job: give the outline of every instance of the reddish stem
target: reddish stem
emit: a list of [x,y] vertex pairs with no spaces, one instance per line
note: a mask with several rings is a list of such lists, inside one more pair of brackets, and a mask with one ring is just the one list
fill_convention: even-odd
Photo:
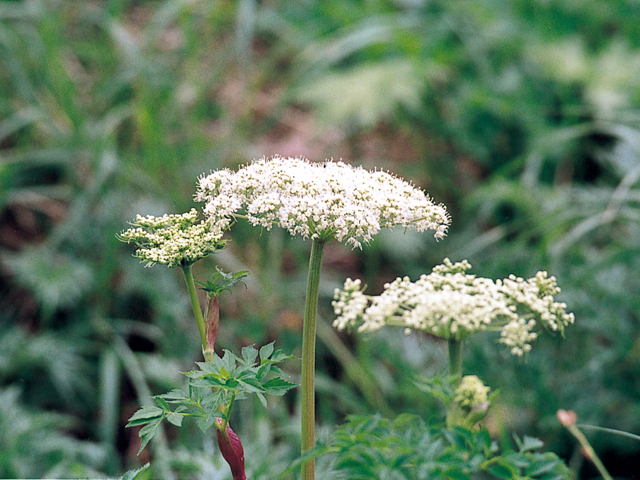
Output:
[[216,295],[207,295],[207,301],[205,323],[205,337],[206,345],[203,350],[203,353],[206,361],[213,361],[214,349],[216,339],[219,327],[220,319],[218,296]]

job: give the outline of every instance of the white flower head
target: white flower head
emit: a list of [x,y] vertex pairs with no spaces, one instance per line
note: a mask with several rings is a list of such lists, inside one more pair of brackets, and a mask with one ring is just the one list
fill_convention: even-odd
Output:
[[216,171],[199,179],[196,200],[205,202],[204,214],[212,220],[212,228],[224,229],[238,216],[244,215],[251,224],[270,230],[275,225],[285,228],[291,235],[323,240],[334,238],[351,246],[360,248],[384,227],[412,228],[418,231],[433,230],[436,240],[444,237],[450,220],[444,206],[435,204],[424,192],[409,183],[383,171],[369,171],[340,162],[331,161],[316,163],[300,158],[273,157],[260,159],[233,172],[227,169]]
[[398,278],[385,286],[384,290],[379,296],[368,296],[363,293],[359,281],[347,280],[343,290],[337,289],[334,296],[334,311],[338,316],[333,324],[338,330],[356,326],[359,332],[374,332],[387,325],[420,330],[447,339],[461,340],[478,331],[501,330],[500,342],[510,347],[512,354],[520,356],[530,351],[532,342],[537,338],[536,327],[541,326],[548,330],[564,332],[564,327],[574,322],[574,315],[566,312],[566,304],[555,301],[554,295],[560,292],[555,279],[540,271],[533,279],[525,280],[511,276],[503,281],[495,281],[466,273],[472,266],[466,261],[455,263],[446,258],[443,264],[434,268],[431,274],[422,276],[413,283],[408,277]]
[[136,221],[132,223],[133,227],[121,233],[118,238],[123,241],[135,243],[138,248],[134,254],[149,266],[156,264],[164,264],[171,268],[178,266],[187,266],[225,247],[225,243],[221,238],[223,232],[212,228],[209,220],[199,222],[197,210],[192,208],[189,212],[182,214],[167,214],[160,217],[137,215]]

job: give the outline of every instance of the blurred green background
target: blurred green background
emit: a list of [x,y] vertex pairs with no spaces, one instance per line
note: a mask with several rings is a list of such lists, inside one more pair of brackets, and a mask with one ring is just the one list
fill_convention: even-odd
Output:
[[[339,159],[368,168],[385,168],[411,181],[449,208],[453,222],[446,240],[400,231],[384,232],[360,252],[332,243],[325,254],[318,347],[318,422],[327,433],[350,413],[432,413],[436,405],[413,386],[416,376],[434,374],[446,367],[445,346],[423,336],[387,330],[367,339],[332,331],[331,293],[347,276],[363,278],[372,294],[397,275],[419,276],[447,257],[470,260],[476,274],[499,279],[511,273],[526,277],[545,269],[557,277],[565,300],[578,319],[565,338],[541,338],[526,361],[514,359],[488,335],[466,346],[465,372],[477,374],[501,394],[488,423],[494,434],[508,438],[510,431],[540,437],[550,449],[571,462],[580,479],[597,477],[555,418],[557,408],[576,410],[580,422],[640,434],[640,2],[636,0],[306,0],[301,2],[240,0],[6,0],[0,3],[0,478],[56,478],[116,476],[153,458],[155,475],[167,478],[231,478],[211,439],[192,426],[167,428],[161,440],[138,456],[137,431],[123,428],[130,416],[150,396],[182,385],[182,376],[200,357],[198,334],[179,272],[159,266],[145,269],[115,237],[138,214],[180,213],[192,207],[197,176],[271,154]],[[262,233],[240,222],[232,229],[230,249],[196,265],[196,276],[205,281],[217,265],[227,270],[251,270],[246,284],[223,296],[219,346],[230,349],[277,340],[277,347],[298,355],[309,243],[276,231]],[[270,402],[268,412],[249,400],[237,405],[233,422],[245,445],[249,478],[273,479],[299,451],[297,390]],[[587,434],[612,476],[640,479],[640,442],[597,432]],[[297,382],[300,365],[292,362],[288,371]]]

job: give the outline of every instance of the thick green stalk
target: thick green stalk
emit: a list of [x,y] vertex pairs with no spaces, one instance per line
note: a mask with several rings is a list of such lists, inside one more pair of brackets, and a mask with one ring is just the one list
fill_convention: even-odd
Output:
[[456,376],[461,377],[462,369],[462,341],[451,338],[448,341],[449,367],[449,374],[452,376]]
[[191,265],[181,267],[183,272],[193,312],[197,323],[202,345],[204,355],[206,361],[212,361],[212,358],[208,359],[205,353],[207,350],[207,339],[205,323],[198,298],[192,271],[192,265]]
[[[301,431],[302,453],[314,447],[315,441],[315,361],[316,323],[318,298],[323,252],[326,244],[324,240],[313,240],[310,257],[304,316],[302,352],[302,424]],[[313,480],[315,476],[315,464],[313,458],[302,464],[302,480]]]

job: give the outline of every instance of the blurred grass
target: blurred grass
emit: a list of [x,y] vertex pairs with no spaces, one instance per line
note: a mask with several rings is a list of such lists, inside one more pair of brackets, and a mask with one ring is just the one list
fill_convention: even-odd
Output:
[[[451,210],[454,227],[444,242],[387,231],[360,253],[333,244],[327,251],[321,315],[329,325],[331,290],[348,276],[363,278],[373,292],[397,275],[418,276],[446,257],[468,258],[482,276],[528,275],[545,268],[555,275],[578,322],[563,341],[541,341],[524,364],[504,357],[492,340],[468,346],[465,368],[503,392],[498,424],[545,439],[547,446],[568,458],[574,454],[554,416],[557,408],[574,409],[581,422],[640,433],[640,286],[638,280],[640,113],[640,9],[637,2],[512,1],[508,6],[490,0],[409,2],[339,0],[298,2],[140,0],[96,1],[25,0],[0,2],[0,346],[0,394],[8,400],[0,423],[2,454],[0,478],[117,475],[148,460],[148,452],[137,458],[137,434],[122,427],[149,391],[159,393],[180,384],[179,374],[199,358],[197,337],[179,276],[160,268],[144,269],[114,237],[136,215],[181,212],[190,207],[198,175],[268,154],[301,155],[320,160],[331,156],[368,167],[386,168],[415,182]],[[341,422],[346,414],[379,411],[428,413],[433,406],[413,385],[414,376],[444,369],[444,348],[432,340],[390,331],[366,340],[321,329],[318,356],[319,422],[327,427]],[[224,296],[220,342],[225,348],[277,339],[280,349],[298,350],[308,244],[276,232],[261,235],[239,222],[228,251],[196,267],[204,279],[217,263],[228,269],[253,271],[246,287]],[[269,478],[297,452],[296,392],[262,412],[255,404],[242,405],[235,421],[247,440],[247,458],[256,478]],[[212,441],[187,428],[167,431],[162,476],[190,478],[227,474],[223,463],[193,455],[199,451],[214,452]],[[591,432],[593,444],[616,476],[630,479],[638,444]],[[273,465],[261,464],[251,452],[275,452]],[[13,409],[27,422],[16,431]],[[13,450],[19,429],[22,451]]]

